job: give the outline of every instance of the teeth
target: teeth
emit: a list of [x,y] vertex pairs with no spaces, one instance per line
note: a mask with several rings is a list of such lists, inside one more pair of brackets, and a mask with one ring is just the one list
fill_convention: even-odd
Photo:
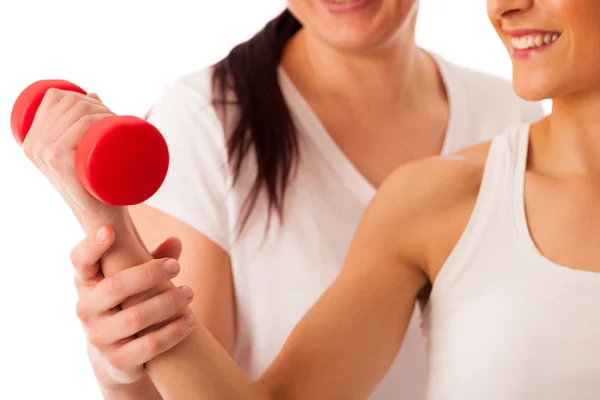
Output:
[[551,43],[557,40],[560,34],[556,33],[548,33],[544,34],[535,34],[518,37],[511,38],[512,47],[519,50],[540,47]]
[[551,42],[552,40],[552,35],[548,34],[544,35],[544,41],[543,39],[544,44],[547,44]]

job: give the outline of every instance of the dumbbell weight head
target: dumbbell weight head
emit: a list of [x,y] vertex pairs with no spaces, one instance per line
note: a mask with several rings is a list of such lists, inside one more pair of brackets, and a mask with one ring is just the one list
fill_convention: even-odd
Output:
[[[168,170],[169,156],[167,144],[160,132],[153,125],[142,119],[132,116],[109,116],[94,123],[83,135],[77,148],[75,158],[75,166],[78,179],[86,191],[104,203],[115,206],[124,206],[138,204],[148,199],[160,188]],[[45,80],[36,82],[25,89],[16,100],[11,115],[11,127],[16,141],[21,145],[24,140],[47,90],[51,88],[74,91],[86,95],[84,90],[68,81],[56,80]]]

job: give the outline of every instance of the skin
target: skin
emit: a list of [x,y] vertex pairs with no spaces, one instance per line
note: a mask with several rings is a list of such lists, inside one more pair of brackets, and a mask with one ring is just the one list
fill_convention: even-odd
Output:
[[[600,101],[600,63],[594,53],[595,43],[600,37],[600,29],[596,22],[600,14],[600,3],[592,1],[539,0],[510,2],[488,1],[488,11],[493,25],[510,52],[510,37],[502,30],[529,27],[561,32],[561,36],[551,48],[527,60],[513,59],[513,75],[515,91],[522,97],[531,99],[550,98],[554,101],[552,115],[532,127],[526,179],[525,202],[530,233],[539,250],[548,258],[557,263],[577,270],[598,271],[598,259],[600,252],[593,240],[600,231],[597,223],[600,212],[598,208],[598,184],[600,176],[600,163],[597,157],[600,145],[597,133],[600,122],[597,112]],[[518,9],[511,16],[509,8]]]
[[[401,167],[385,180],[363,218],[354,238],[341,275],[302,319],[271,366],[255,383],[236,372],[235,366],[200,323],[187,340],[197,343],[197,374],[185,389],[194,391],[197,397],[211,399],[234,395],[247,399],[359,399],[367,397],[385,374],[399,348],[413,308],[422,289],[435,280],[444,261],[464,229],[476,199],[489,144],[483,143],[448,157],[430,158]],[[599,152],[597,105],[600,98],[598,81],[600,62],[596,56],[596,44],[600,37],[596,22],[600,14],[600,4],[594,0],[488,0],[489,18],[512,55],[510,38],[504,29],[529,28],[561,32],[561,38],[549,48],[527,59],[513,59],[515,89],[522,97],[535,100],[551,98],[554,105],[551,115],[532,126],[525,184],[525,201],[529,228],[538,247],[545,256],[567,268],[598,272],[599,251],[594,239],[599,233],[600,164],[596,156]],[[185,391],[173,392],[173,398],[185,398]]]

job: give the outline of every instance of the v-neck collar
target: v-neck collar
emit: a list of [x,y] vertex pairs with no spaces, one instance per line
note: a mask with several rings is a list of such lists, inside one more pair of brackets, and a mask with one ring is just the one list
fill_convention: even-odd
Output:
[[[339,177],[360,201],[367,204],[371,201],[377,190],[356,167],[339,147],[325,128],[313,110],[297,89],[281,65],[278,70],[284,95],[300,108],[291,112],[297,114],[298,123],[302,124],[308,135]],[[452,148],[453,135],[457,124],[467,126],[462,122],[466,120],[465,94],[456,85],[455,79],[451,76],[450,67],[444,59],[436,54],[429,52],[437,66],[447,93],[449,106],[449,118],[441,152],[442,155],[447,154]]]

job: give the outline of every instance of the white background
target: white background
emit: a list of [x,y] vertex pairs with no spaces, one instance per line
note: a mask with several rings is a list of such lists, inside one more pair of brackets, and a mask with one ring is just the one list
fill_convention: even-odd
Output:
[[[100,398],[85,353],[84,336],[74,312],[76,301],[68,252],[83,234],[69,211],[50,185],[25,157],[11,137],[9,115],[13,102],[23,88],[38,79],[57,78],[70,80],[87,90],[96,92],[115,113],[141,115],[159,95],[164,85],[182,74],[204,67],[226,55],[233,45],[248,38],[285,7],[284,0],[173,0],[163,1],[141,0],[5,0],[0,7],[0,254],[0,399],[14,400],[61,399],[95,400]],[[484,0],[422,0],[417,39],[420,44],[457,63],[510,78],[509,59],[487,20]]]

